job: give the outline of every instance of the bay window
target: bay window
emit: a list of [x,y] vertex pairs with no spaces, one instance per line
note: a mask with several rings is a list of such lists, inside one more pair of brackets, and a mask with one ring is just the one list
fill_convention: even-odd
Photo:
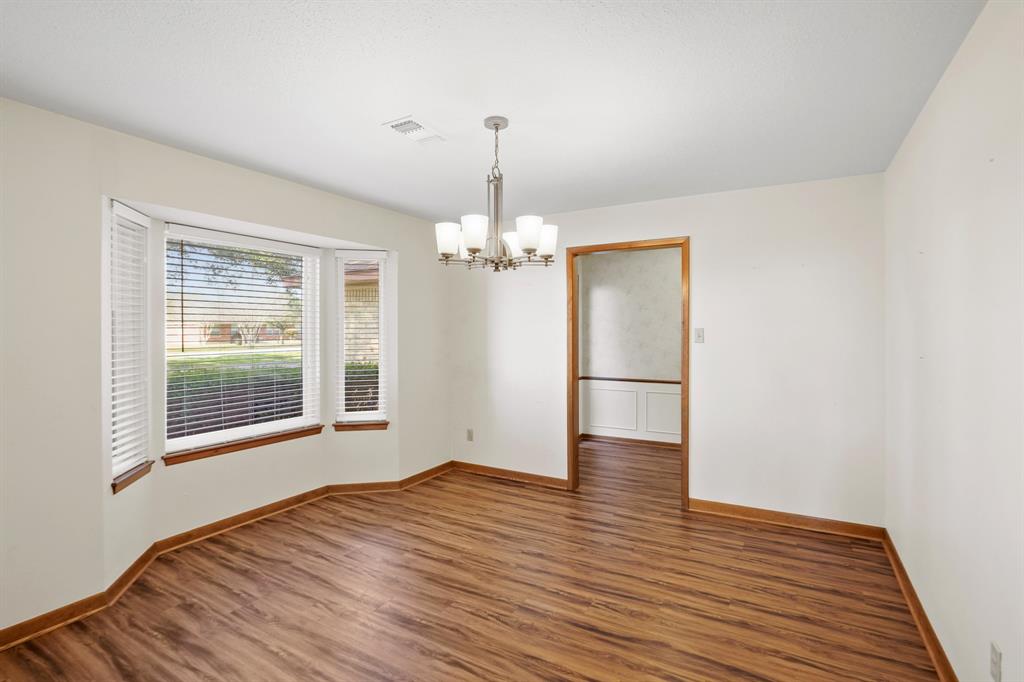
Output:
[[[336,392],[335,431],[387,429],[388,333],[387,252],[338,249],[346,242],[261,226],[251,226],[258,237],[210,228],[236,225],[210,216],[206,228],[178,223],[197,214],[140,204],[150,215],[108,198],[103,227],[103,402],[104,436],[112,465],[112,488],[115,493],[151,471],[153,449],[163,444],[163,464],[170,465],[321,433],[321,390]],[[322,386],[321,343],[330,343],[325,356],[337,358],[338,372]],[[328,286],[328,300],[339,302],[321,309],[321,286]],[[339,331],[321,338],[321,315],[326,329]]]
[[320,364],[319,359],[319,250],[169,223],[167,231],[165,273],[166,432],[167,450],[180,451],[319,423]]

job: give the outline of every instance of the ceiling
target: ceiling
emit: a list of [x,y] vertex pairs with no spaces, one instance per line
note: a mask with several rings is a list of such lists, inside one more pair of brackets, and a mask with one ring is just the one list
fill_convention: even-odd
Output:
[[[0,95],[433,220],[486,210],[484,179],[492,160],[492,135],[481,125],[484,116],[501,113],[512,120],[501,141],[507,215],[549,213],[660,198],[883,171],[983,5],[976,1],[911,0],[787,2],[106,2],[5,1],[0,4]],[[410,114],[447,138],[441,143],[416,143],[380,124]]]

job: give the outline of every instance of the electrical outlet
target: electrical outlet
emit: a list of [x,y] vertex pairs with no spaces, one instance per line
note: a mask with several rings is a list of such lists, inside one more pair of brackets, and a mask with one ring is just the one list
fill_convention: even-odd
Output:
[[693,331],[695,331],[695,335],[694,342],[697,343],[704,343],[704,328],[697,328]]
[[470,428],[466,430],[466,439],[469,443],[474,441],[474,432],[472,428]]
[[1002,682],[1002,668],[1001,664],[1002,660],[1002,655],[1001,651],[995,642],[990,642],[990,674],[994,682]]

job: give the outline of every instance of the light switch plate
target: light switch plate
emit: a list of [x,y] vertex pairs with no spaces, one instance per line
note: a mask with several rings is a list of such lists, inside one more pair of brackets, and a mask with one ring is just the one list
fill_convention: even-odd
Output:
[[473,429],[470,428],[466,430],[466,439],[469,443],[474,441],[474,433]]
[[694,342],[697,343],[704,343],[704,328],[695,328],[694,333],[695,331],[695,335]]

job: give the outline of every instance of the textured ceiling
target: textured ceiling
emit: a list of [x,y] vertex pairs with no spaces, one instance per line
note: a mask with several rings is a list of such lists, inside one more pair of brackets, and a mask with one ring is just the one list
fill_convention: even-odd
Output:
[[[512,119],[501,143],[507,214],[546,213],[674,196],[883,171],[982,6],[976,1],[664,2],[26,2],[0,2],[0,93],[11,98],[431,219],[448,219],[485,209],[484,177],[491,164],[492,141],[481,120],[490,113]],[[444,143],[417,144],[380,125],[410,113],[448,138]]]

